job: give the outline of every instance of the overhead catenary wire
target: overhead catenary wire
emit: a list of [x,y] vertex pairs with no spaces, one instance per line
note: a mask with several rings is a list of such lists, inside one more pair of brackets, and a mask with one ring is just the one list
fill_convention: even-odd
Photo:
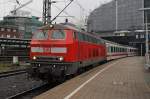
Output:
[[87,12],[88,12],[80,3],[78,0],[75,0],[75,3],[83,10]]
[[70,0],[70,2],[62,9],[63,10],[59,12],[51,21],[52,23],[64,10],[75,0]]
[[[56,16],[58,16],[62,13],[62,12],[68,16],[65,17],[69,16],[71,16],[73,17],[69,17],[79,22],[80,21],[81,23],[81,21],[78,17],[74,16],[70,15],[72,14],[69,14],[66,10],[65,12],[66,8],[62,9],[65,11],[61,11],[59,14],[59,15],[55,16],[57,17],[55,17],[54,18],[52,21],[56,19],[58,17]],[[33,13],[41,14],[42,12],[39,11],[30,7],[26,7],[28,6],[24,7],[30,10],[34,12]],[[67,7],[68,3],[68,2],[72,1],[70,2],[75,1],[75,0],[74,0],[62,0],[57,2],[65,2],[67,4],[65,4]],[[76,1],[76,4],[78,4],[78,7],[79,5],[82,9],[82,10],[86,11],[78,1],[76,0]],[[12,3],[16,3],[16,0],[11,0],[13,1],[9,0],[6,2],[9,3],[7,2]],[[55,7],[60,10],[62,10],[56,6]],[[19,3],[20,5],[20,2]],[[78,2],[78,3],[77,3],[77,2]]]
[[[69,16],[67,17],[72,17],[70,18],[77,20],[75,21],[80,21],[77,17],[70,15],[67,11],[63,11],[63,13],[67,15],[67,16],[63,16],[65,17]],[[55,8],[61,11],[61,8],[57,7],[59,6],[53,5]]]
[[[87,19],[88,14],[89,16],[89,11],[88,11],[82,6],[78,0],[75,0],[74,4],[75,2],[80,8],[80,18],[81,20],[79,21],[84,21],[82,22],[86,23]],[[82,10],[82,11],[81,12],[81,10]]]
[[35,12],[39,14],[41,14],[43,13],[37,10],[26,6],[25,8],[26,8]]
[[8,1],[6,1],[0,2],[0,5],[5,5],[9,3],[15,3],[10,1],[10,0]]

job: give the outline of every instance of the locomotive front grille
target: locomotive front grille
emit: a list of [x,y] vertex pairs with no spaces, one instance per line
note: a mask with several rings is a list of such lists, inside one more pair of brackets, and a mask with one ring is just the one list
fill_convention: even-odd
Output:
[[57,56],[54,57],[50,56],[52,57],[46,56],[38,56],[36,60],[37,61],[45,62],[52,61],[60,61],[59,58],[61,57],[55,57]]

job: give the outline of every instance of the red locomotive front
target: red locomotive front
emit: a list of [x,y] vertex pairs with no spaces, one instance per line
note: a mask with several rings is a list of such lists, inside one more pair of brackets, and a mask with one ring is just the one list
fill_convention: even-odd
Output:
[[106,49],[105,45],[102,40],[99,39],[85,32],[84,33],[80,31],[75,28],[68,26],[61,25],[59,24],[60,25],[46,26],[41,28],[36,32],[34,34],[33,38],[31,42],[31,50],[30,54],[32,70],[31,68],[30,74],[35,77],[42,79],[50,80],[54,80],[61,79],[68,75],[76,74],[79,69],[99,62],[107,60],[106,59]]

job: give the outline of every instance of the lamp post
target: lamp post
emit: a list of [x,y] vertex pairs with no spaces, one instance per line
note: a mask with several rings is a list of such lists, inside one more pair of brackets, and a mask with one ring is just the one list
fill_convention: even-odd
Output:
[[116,33],[118,30],[118,0],[115,0],[115,6],[116,10],[115,8],[116,12]]
[[146,33],[146,37],[144,38],[146,38],[145,42],[146,50],[145,57],[146,55],[146,69],[150,68],[149,61],[149,39],[148,26],[148,21],[147,14],[148,16],[147,11],[150,10],[150,8],[142,8],[138,10],[146,12],[145,13],[145,27],[146,31],[145,29]]

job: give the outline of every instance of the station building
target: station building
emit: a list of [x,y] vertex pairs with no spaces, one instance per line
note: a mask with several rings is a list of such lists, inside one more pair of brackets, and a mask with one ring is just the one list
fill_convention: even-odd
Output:
[[[88,19],[88,31],[100,32],[104,33],[105,32],[107,33],[112,32],[117,30],[118,31],[128,31],[143,30],[144,28],[145,19],[145,15],[144,11],[139,11],[140,8],[149,7],[150,7],[150,0],[112,0],[112,1],[106,4],[104,4],[97,8],[92,12],[91,13]],[[150,11],[148,11],[148,22],[150,22]],[[117,23],[117,27],[116,25]]]
[[128,44],[128,45],[137,47],[140,49],[139,52],[144,55],[145,51],[145,28],[146,18],[147,16],[148,29],[150,29],[149,25],[150,21],[150,12],[149,10],[145,11],[141,11],[138,9],[145,8],[149,8],[150,6],[150,0],[113,0],[109,2],[105,4],[104,4],[92,11],[88,18],[87,27],[88,31],[91,32],[95,32],[105,39],[109,40],[123,44]]
[[0,21],[0,37],[9,38],[17,38],[26,39],[30,39],[32,38],[32,34],[38,27],[42,26],[42,22],[38,20],[40,19],[39,18],[34,16],[30,17],[18,16],[6,16],[3,18],[4,19]]

